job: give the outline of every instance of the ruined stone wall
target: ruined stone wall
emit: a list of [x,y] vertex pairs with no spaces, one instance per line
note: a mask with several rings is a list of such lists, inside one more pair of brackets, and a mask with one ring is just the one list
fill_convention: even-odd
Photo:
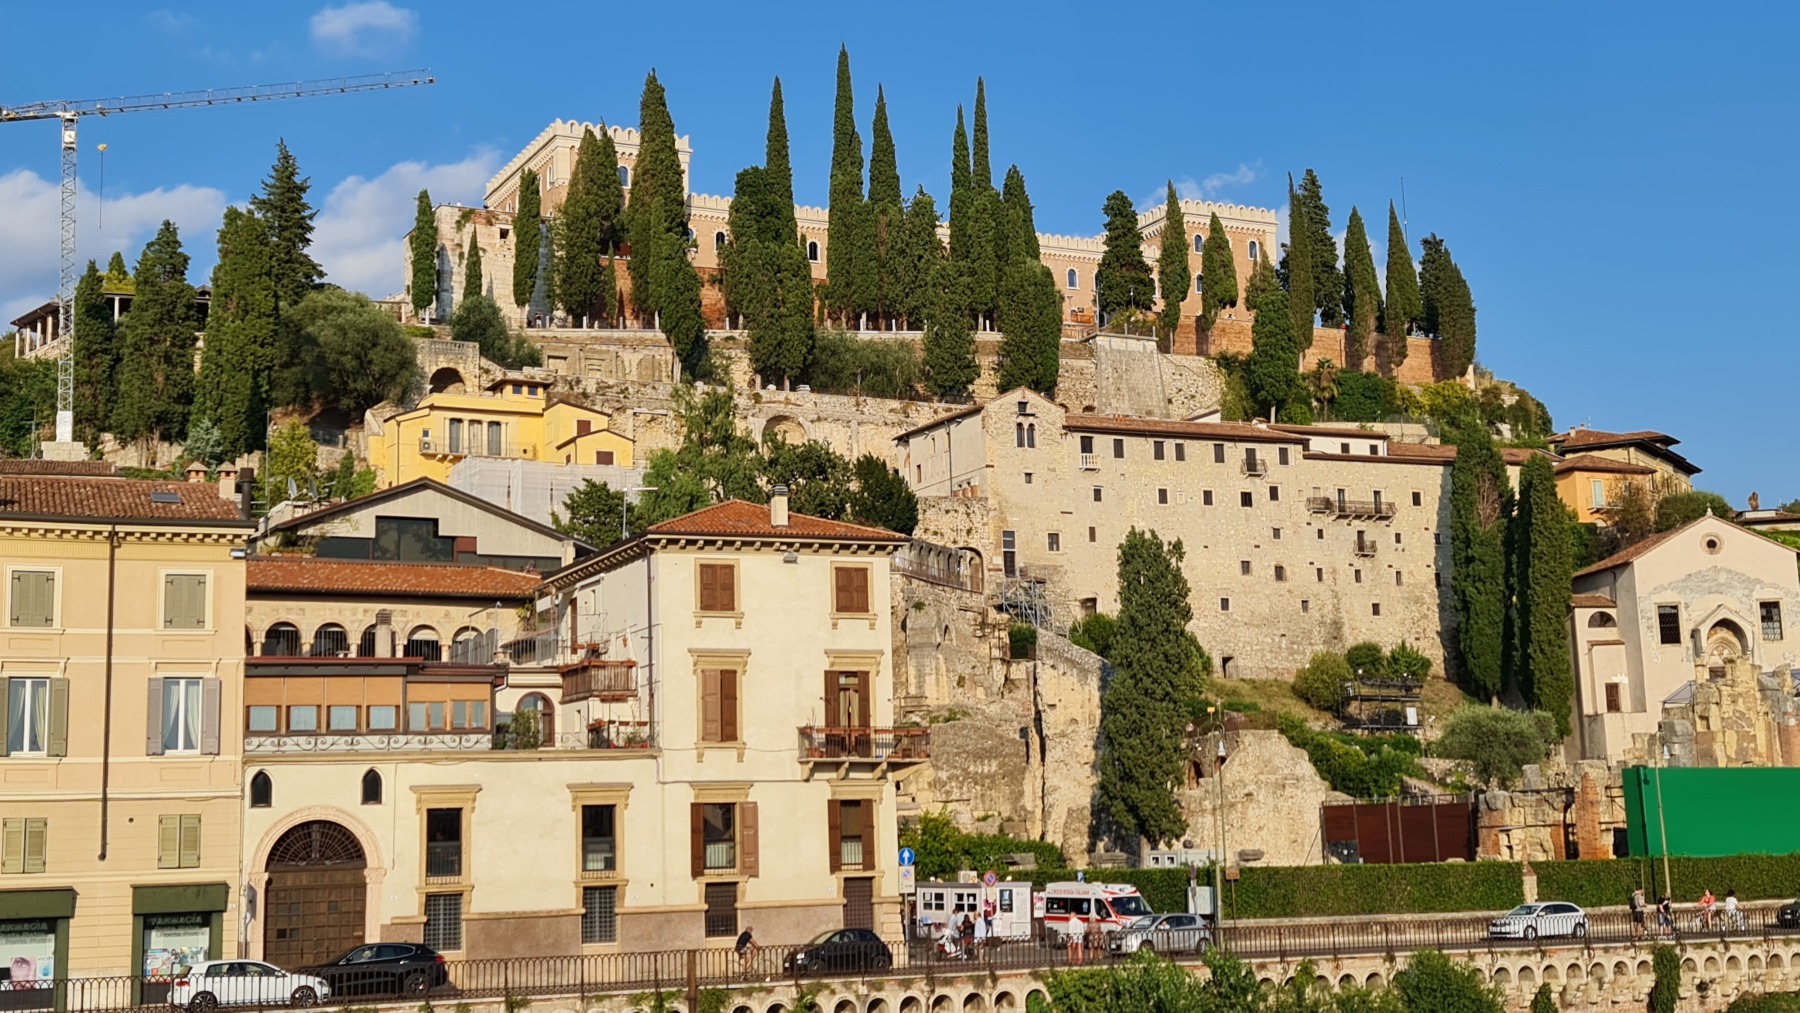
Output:
[[[1304,751],[1292,746],[1279,731],[1246,729],[1226,733],[1227,760],[1220,778],[1213,751],[1216,738],[1204,748],[1199,773],[1178,796],[1188,820],[1186,838],[1196,850],[1217,851],[1221,780],[1224,788],[1225,853],[1233,864],[1292,866],[1321,864],[1320,805],[1353,801],[1349,796],[1332,790],[1316,771]],[[1247,861],[1244,852],[1262,852],[1254,862]]]
[[1566,859],[1574,848],[1574,858],[1611,858],[1613,831],[1626,825],[1621,767],[1609,767],[1604,761],[1580,761],[1566,766],[1554,758],[1546,765],[1527,765],[1516,789],[1485,791],[1477,800],[1477,856],[1483,859],[1538,862]]

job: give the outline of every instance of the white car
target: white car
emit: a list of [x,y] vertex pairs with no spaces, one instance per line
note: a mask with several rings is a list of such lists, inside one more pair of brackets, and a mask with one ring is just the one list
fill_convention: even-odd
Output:
[[329,998],[331,990],[325,981],[315,976],[286,971],[266,963],[249,960],[217,960],[197,963],[177,972],[171,984],[170,1003],[191,1013],[208,1013],[220,1007],[245,1005],[311,1007]]
[[1580,907],[1567,902],[1540,902],[1524,904],[1491,921],[1489,931],[1490,938],[1513,938],[1531,940],[1543,937],[1586,937],[1589,919]]
[[1155,914],[1138,917],[1107,937],[1107,948],[1115,954],[1129,954],[1144,950],[1161,954],[1182,953],[1202,954],[1211,940],[1211,933],[1200,916],[1192,914]]

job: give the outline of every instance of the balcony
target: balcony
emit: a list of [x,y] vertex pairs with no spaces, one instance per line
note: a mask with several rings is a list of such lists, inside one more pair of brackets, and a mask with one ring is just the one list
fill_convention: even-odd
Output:
[[1358,537],[1353,546],[1354,554],[1361,557],[1373,557],[1377,550],[1377,544],[1374,540]]
[[487,751],[495,748],[495,736],[491,730],[472,730],[408,733],[394,732],[358,732],[303,734],[247,734],[244,740],[244,753],[249,754],[321,753],[396,752],[450,752]]
[[561,668],[563,686],[561,703],[568,704],[589,700],[618,701],[633,699],[637,694],[636,661],[585,659]]
[[532,633],[524,634],[502,645],[500,649],[506,656],[511,665],[523,667],[554,666],[563,660],[561,630],[555,626]]
[[1334,518],[1357,519],[1392,519],[1396,513],[1395,504],[1379,500],[1354,500],[1318,496],[1307,498],[1308,511]]
[[462,845],[460,841],[433,841],[427,843],[425,876],[427,884],[457,882],[462,876]]
[[1098,454],[1089,453],[1083,453],[1079,455],[1079,469],[1083,471],[1098,471],[1100,467]]
[[1242,463],[1242,473],[1246,476],[1263,476],[1267,474],[1268,468],[1267,458],[1252,454],[1247,454]]
[[871,770],[878,775],[895,766],[909,766],[929,760],[929,728],[885,728],[806,726],[799,729],[801,763],[808,766],[808,777],[822,768],[836,768],[825,776],[847,777],[854,769]]

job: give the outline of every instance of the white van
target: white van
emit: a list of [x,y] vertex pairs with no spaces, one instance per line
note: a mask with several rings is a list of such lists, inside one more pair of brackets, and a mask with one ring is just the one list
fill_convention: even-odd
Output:
[[989,937],[997,939],[1025,939],[1031,937],[1033,905],[1032,887],[1029,882],[1004,881],[989,888],[980,883],[920,883],[915,890],[916,913],[913,938],[935,938],[945,925],[960,926],[965,915],[974,921],[989,917]]
[[1114,933],[1138,917],[1154,913],[1135,887],[1129,885],[1082,882],[1048,883],[1036,897],[1034,914],[1041,922],[1047,935],[1068,935],[1072,918],[1080,917],[1086,932]]

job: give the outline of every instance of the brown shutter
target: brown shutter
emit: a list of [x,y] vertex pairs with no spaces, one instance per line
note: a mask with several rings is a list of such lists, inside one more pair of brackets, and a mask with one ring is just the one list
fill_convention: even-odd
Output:
[[718,679],[719,693],[720,741],[731,742],[741,741],[738,714],[739,692],[739,673],[733,670],[720,670]]
[[70,690],[70,680],[61,678],[48,679],[49,692],[48,709],[48,729],[46,755],[54,757],[65,757],[68,751],[68,725]]
[[757,803],[751,802],[738,803],[738,850],[739,872],[746,876],[754,877],[759,875],[759,824]]
[[735,580],[737,573],[736,567],[720,565],[716,567],[718,573],[717,584],[720,603],[718,611],[726,612],[737,612]]
[[849,593],[850,589],[850,568],[841,566],[833,568],[834,586],[834,600],[833,611],[837,613],[845,613],[853,611],[850,607]]
[[853,611],[860,614],[872,612],[869,583],[870,569],[862,566],[855,566],[848,571],[852,574],[851,582]]
[[828,843],[828,859],[829,871],[835,874],[841,870],[842,808],[843,803],[836,800],[827,800]]
[[691,851],[691,877],[699,879],[705,872],[704,803],[691,803],[690,809]]
[[873,672],[868,672],[858,673],[857,714],[857,728],[870,728],[870,698],[872,694]]
[[701,703],[702,723],[701,738],[703,742],[722,742],[721,705],[721,671],[714,669],[706,669],[701,672],[702,685],[701,689],[702,699]]
[[838,704],[840,691],[840,677],[837,671],[828,670],[824,674],[824,726],[833,728],[839,724],[839,715]]
[[702,563],[699,567],[699,607],[701,611],[709,612],[720,611],[718,588],[718,567]]

